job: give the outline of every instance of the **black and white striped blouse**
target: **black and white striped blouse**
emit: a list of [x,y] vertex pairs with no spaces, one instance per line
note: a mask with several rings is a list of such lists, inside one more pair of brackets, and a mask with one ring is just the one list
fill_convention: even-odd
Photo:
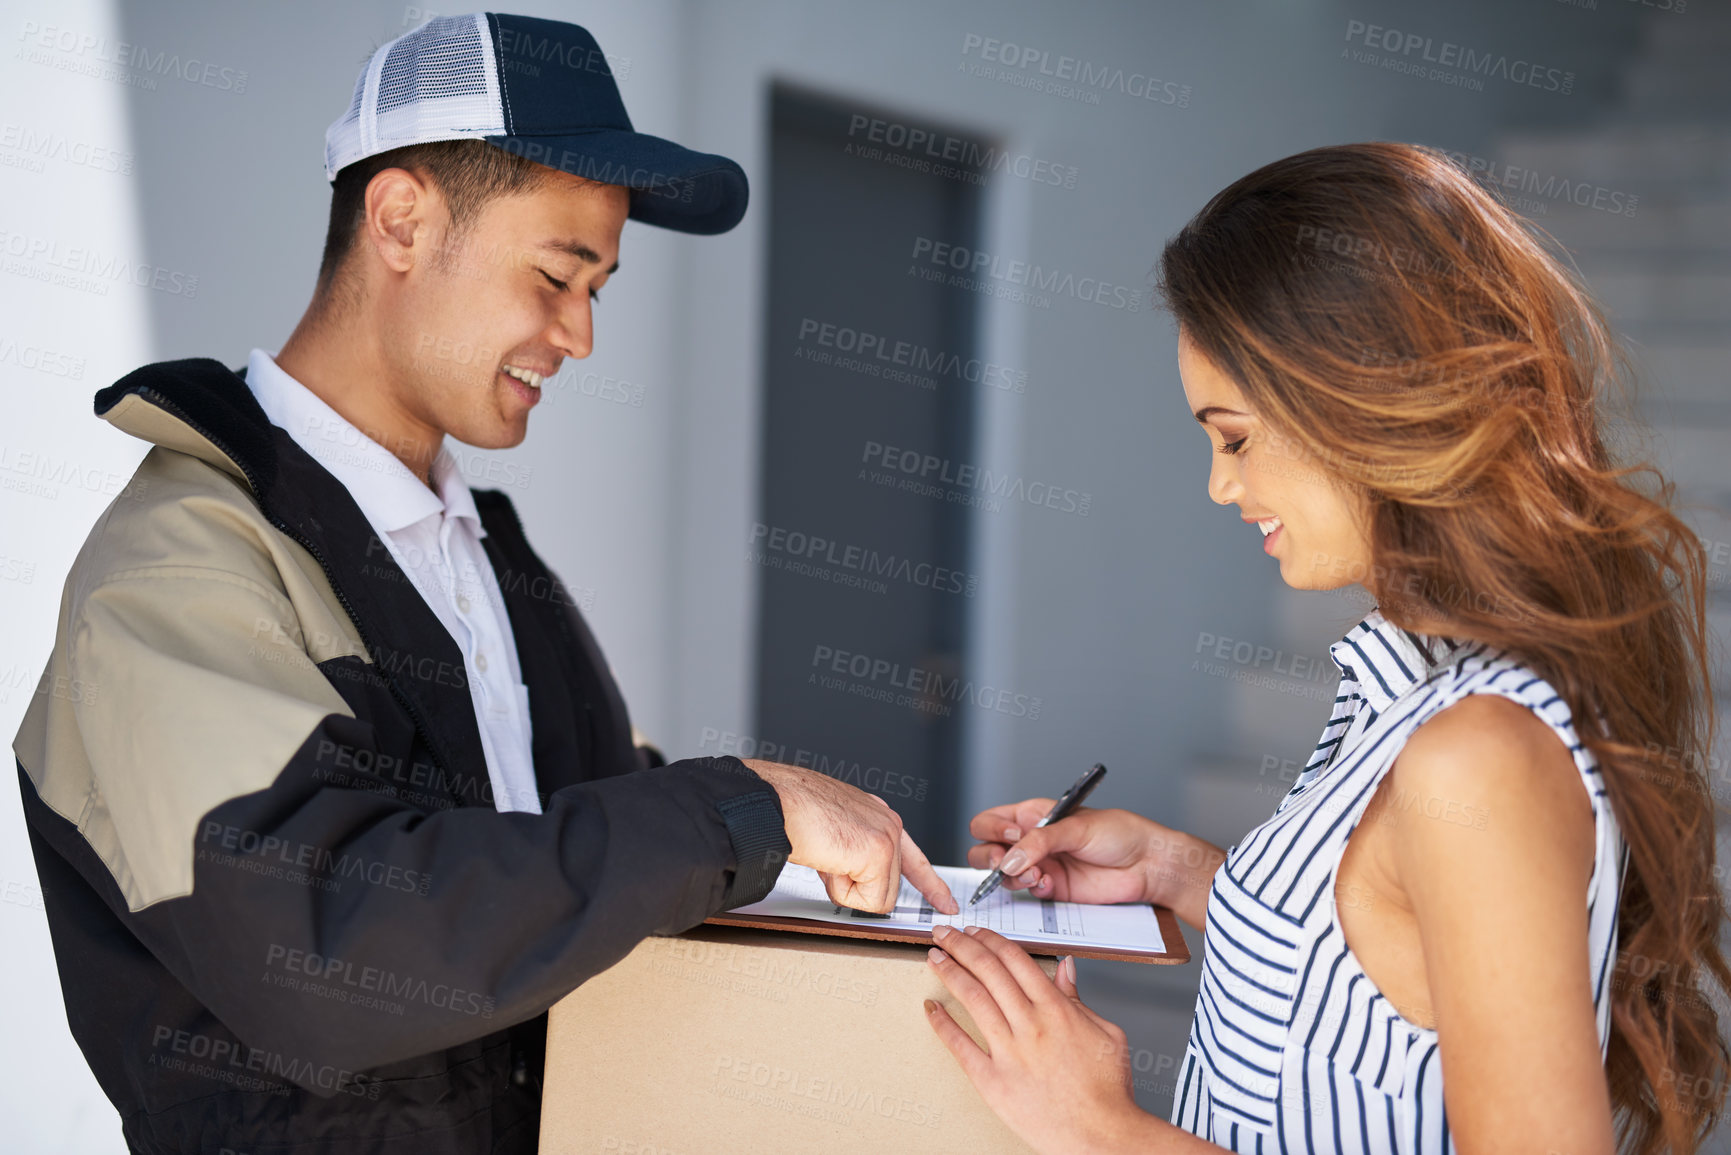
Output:
[[[1593,985],[1602,1057],[1610,1026],[1609,976],[1616,950],[1616,911],[1624,862],[1622,839],[1595,761],[1578,739],[1568,707],[1548,683],[1506,652],[1403,631],[1373,611],[1330,650],[1342,676],[1332,717],[1312,758],[1273,816],[1234,846],[1211,883],[1198,1002],[1174,1101],[1173,1123],[1236,1152],[1332,1152],[1442,1155],[1455,1150],[1444,1109],[1437,1033],[1406,1020],[1375,987],[1344,940],[1334,902],[1336,875],[1349,835],[1405,742],[1420,723],[1471,693],[1496,693],[1526,706],[1551,726],[1571,750],[1591,798],[1596,828],[1595,866],[1586,892]],[[1482,825],[1490,816],[1444,799],[1393,799],[1442,820]]]

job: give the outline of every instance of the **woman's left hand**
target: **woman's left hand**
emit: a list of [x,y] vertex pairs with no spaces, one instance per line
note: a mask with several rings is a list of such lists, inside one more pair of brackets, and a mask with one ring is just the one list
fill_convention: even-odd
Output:
[[988,1105],[1017,1135],[1044,1155],[1103,1150],[1147,1118],[1136,1106],[1132,1094],[1130,1057],[1125,1032],[1084,1005],[1077,994],[1073,957],[1062,961],[1055,984],[1022,948],[989,929],[939,927],[933,939],[941,945],[930,953],[930,963],[950,993],[965,1007],[990,1049],[983,1051],[938,1002],[925,1002],[929,1021]]

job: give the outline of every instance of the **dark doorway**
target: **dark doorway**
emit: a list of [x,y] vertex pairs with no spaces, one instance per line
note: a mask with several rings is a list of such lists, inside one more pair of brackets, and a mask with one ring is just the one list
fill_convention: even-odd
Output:
[[965,668],[973,511],[946,498],[883,484],[885,445],[958,464],[972,456],[976,394],[962,367],[976,355],[976,297],[913,274],[911,255],[920,238],[976,248],[981,219],[982,175],[973,163],[989,146],[981,138],[901,114],[778,85],[772,93],[772,141],[762,489],[752,555],[760,563],[756,733],[774,748],[764,754],[810,765],[885,797],[934,861],[956,862],[964,844],[957,811],[963,762],[964,711],[975,707],[951,691]]

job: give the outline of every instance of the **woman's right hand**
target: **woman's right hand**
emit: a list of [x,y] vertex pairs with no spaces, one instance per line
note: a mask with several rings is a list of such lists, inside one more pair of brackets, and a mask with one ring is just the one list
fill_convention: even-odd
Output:
[[[970,867],[988,869],[1005,866],[1004,887],[1030,890],[1036,897],[1088,903],[1149,902],[1169,907],[1192,926],[1202,927],[1212,878],[1226,853],[1207,842],[1125,810],[1079,807],[1072,815],[1044,828],[1035,827],[1054,805],[1050,798],[1036,798],[983,810],[970,823],[970,834],[981,842],[967,852]],[[1010,859],[1012,851],[1022,854],[1019,862]]]

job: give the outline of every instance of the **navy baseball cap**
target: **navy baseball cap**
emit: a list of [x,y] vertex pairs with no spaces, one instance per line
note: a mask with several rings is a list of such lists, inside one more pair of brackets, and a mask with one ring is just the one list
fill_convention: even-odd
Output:
[[497,13],[435,18],[376,50],[358,78],[349,110],[327,129],[325,168],[330,181],[348,164],[392,149],[439,140],[479,139],[547,167],[631,190],[629,216],[646,224],[703,235],[725,233],[743,218],[750,190],[743,169],[727,157],[697,152],[633,129],[618,90],[612,66],[588,31],[576,24]]

